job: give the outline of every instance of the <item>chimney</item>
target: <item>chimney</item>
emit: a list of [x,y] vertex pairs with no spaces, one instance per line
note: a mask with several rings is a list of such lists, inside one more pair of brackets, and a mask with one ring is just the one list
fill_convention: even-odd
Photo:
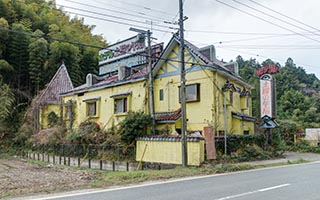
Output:
[[228,70],[238,75],[239,73],[239,67],[237,62],[235,60],[234,62],[230,62],[223,65],[228,69]]
[[122,80],[131,75],[131,69],[128,67],[124,66],[120,66],[118,69],[118,80]]
[[210,45],[199,49],[199,52],[204,56],[211,61],[214,61],[216,58],[216,53],[214,45]]
[[89,73],[88,75],[87,73],[86,80],[87,87],[90,87],[98,82],[98,77],[96,75]]

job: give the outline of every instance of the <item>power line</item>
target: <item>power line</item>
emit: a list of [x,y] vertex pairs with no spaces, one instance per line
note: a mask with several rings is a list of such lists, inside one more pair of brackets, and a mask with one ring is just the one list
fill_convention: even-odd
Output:
[[300,33],[294,31],[290,29],[277,24],[267,20],[263,18],[252,14],[246,11],[240,9],[229,4],[223,2],[219,0],[215,0],[218,2],[224,5],[239,11],[253,17],[265,22],[266,22],[273,25],[285,30],[289,31],[296,34],[306,38],[317,42],[320,43],[320,41],[310,37],[304,35]]
[[6,31],[7,32],[19,34],[26,35],[33,37],[43,38],[47,40],[53,40],[61,42],[64,42],[77,45],[88,47],[100,49],[104,48],[104,47],[88,44],[78,42],[74,41],[67,40],[53,37],[48,35],[38,35],[26,32],[14,30],[4,28],[0,27],[1,32],[2,31]]
[[243,49],[316,49],[314,50],[320,49],[320,45],[217,45],[217,47],[231,47]]
[[[231,32],[226,31],[222,31],[206,30],[186,30],[186,32],[193,33],[213,34],[217,34],[232,35],[253,35],[270,36],[294,36],[299,34],[289,33],[291,34],[285,33],[272,33],[254,32],[237,32],[229,31]],[[310,33],[302,33],[300,34],[309,35],[313,35],[317,32],[314,32]]]
[[307,29],[301,27],[282,19],[278,17],[276,17],[265,12],[255,8],[244,3],[240,2],[237,0],[231,0],[239,4],[251,9],[263,14],[270,17],[280,21],[284,23],[288,24],[292,26],[300,29],[314,34],[318,36],[319,36],[319,34],[315,34],[315,33]]
[[[64,6],[66,8],[83,12],[91,13],[92,14],[99,15],[112,18],[128,21],[136,23],[145,24],[147,24],[147,22],[144,22],[140,21],[127,18],[111,15],[100,13],[92,11],[82,9],[78,8],[76,8],[68,6]],[[156,25],[156,24],[153,26],[157,26],[159,27],[164,28],[175,29],[172,27],[170,27],[162,25]],[[62,6],[62,5],[57,4],[60,6]]]
[[[125,8],[122,6],[117,6],[110,4],[105,3],[107,2],[103,2],[96,0],[92,0],[94,1],[101,5],[105,6],[105,5],[116,8],[117,9],[123,10],[129,12],[133,13],[138,14],[145,17],[150,16],[153,18],[160,19],[163,21],[167,21],[165,20],[167,19],[161,18],[158,16],[147,14],[143,12],[138,12],[137,10],[133,10]],[[75,3],[75,1],[69,0],[64,0],[67,1],[71,1]]]
[[317,31],[320,31],[320,29],[317,28],[309,25],[303,22],[297,20],[293,18],[275,10],[263,5],[262,4],[252,0],[248,0],[251,1],[253,3],[254,3],[266,9],[278,14],[291,20],[303,25],[313,29]]
[[[257,57],[260,57],[266,59],[270,59],[279,63],[282,63],[278,60],[283,60],[281,59],[269,57],[259,54],[257,54],[245,51],[241,51],[233,48],[219,47],[220,48],[226,50],[240,53],[250,55]],[[306,66],[312,68],[316,69],[320,68],[312,65],[301,63],[296,63],[296,64],[301,66],[306,67]]]
[[[99,20],[113,23],[124,25],[138,27],[136,28],[148,29],[148,27],[135,24],[128,23],[124,22],[120,22],[120,21],[113,20],[97,17],[92,16],[84,14],[74,12],[66,11],[68,13],[81,16],[90,18]],[[171,33],[172,32],[160,29],[153,29],[153,30],[161,32],[167,32]]]
[[127,0],[126,2],[119,0],[115,1],[118,2],[123,3],[123,4],[132,6],[145,9],[145,10],[152,11],[164,14],[171,16],[172,16],[176,15],[174,14],[160,10],[154,9],[149,7],[143,6],[137,4],[129,3]]
[[[131,14],[127,12],[123,12],[116,10],[105,8],[100,7],[92,5],[87,4],[74,1],[70,0],[64,0],[75,4],[76,4],[84,6],[93,8],[101,10],[110,12],[117,13],[129,16],[134,17],[145,19],[147,19],[153,21],[157,21],[162,22],[165,20],[161,20],[158,18],[152,18],[145,15],[141,16],[143,15]],[[61,5],[64,7],[65,7],[65,5]]]

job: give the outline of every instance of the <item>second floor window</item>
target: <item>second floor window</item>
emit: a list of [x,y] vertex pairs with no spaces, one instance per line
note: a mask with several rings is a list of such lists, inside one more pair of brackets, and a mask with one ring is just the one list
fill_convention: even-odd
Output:
[[116,114],[121,113],[126,113],[128,111],[127,108],[127,98],[122,98],[120,99],[115,99],[115,112]]
[[230,102],[228,103],[233,104],[233,91],[230,91],[229,94],[229,98]]
[[96,102],[88,102],[87,105],[87,116],[96,116],[97,112],[97,106]]
[[159,92],[159,100],[162,101],[164,100],[164,93],[163,89],[160,89]]
[[[189,102],[200,101],[200,85],[201,84],[198,83],[194,84],[186,85],[186,102]],[[180,92],[179,95],[179,99],[181,99],[180,96]],[[179,88],[180,90],[180,87]]]

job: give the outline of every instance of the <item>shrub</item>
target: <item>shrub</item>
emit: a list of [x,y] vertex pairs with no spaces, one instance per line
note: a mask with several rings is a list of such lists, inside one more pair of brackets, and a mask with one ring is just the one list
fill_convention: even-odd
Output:
[[118,130],[121,136],[121,141],[126,144],[128,145],[133,143],[134,142],[136,137],[139,137],[147,135],[147,129],[151,124],[152,120],[150,116],[150,115],[145,114],[142,112],[129,112],[127,117],[121,122],[119,126],[120,126],[119,130]]

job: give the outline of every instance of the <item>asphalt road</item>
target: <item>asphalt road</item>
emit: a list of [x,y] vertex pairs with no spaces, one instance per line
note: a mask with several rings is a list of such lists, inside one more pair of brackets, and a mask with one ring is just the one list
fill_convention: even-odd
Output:
[[254,170],[243,172],[192,178],[161,183],[156,183],[131,187],[122,188],[83,193],[64,195],[59,196],[42,198],[43,199],[76,200],[101,200],[105,199],[112,200],[189,200],[241,200],[320,200],[320,161],[312,163]]

